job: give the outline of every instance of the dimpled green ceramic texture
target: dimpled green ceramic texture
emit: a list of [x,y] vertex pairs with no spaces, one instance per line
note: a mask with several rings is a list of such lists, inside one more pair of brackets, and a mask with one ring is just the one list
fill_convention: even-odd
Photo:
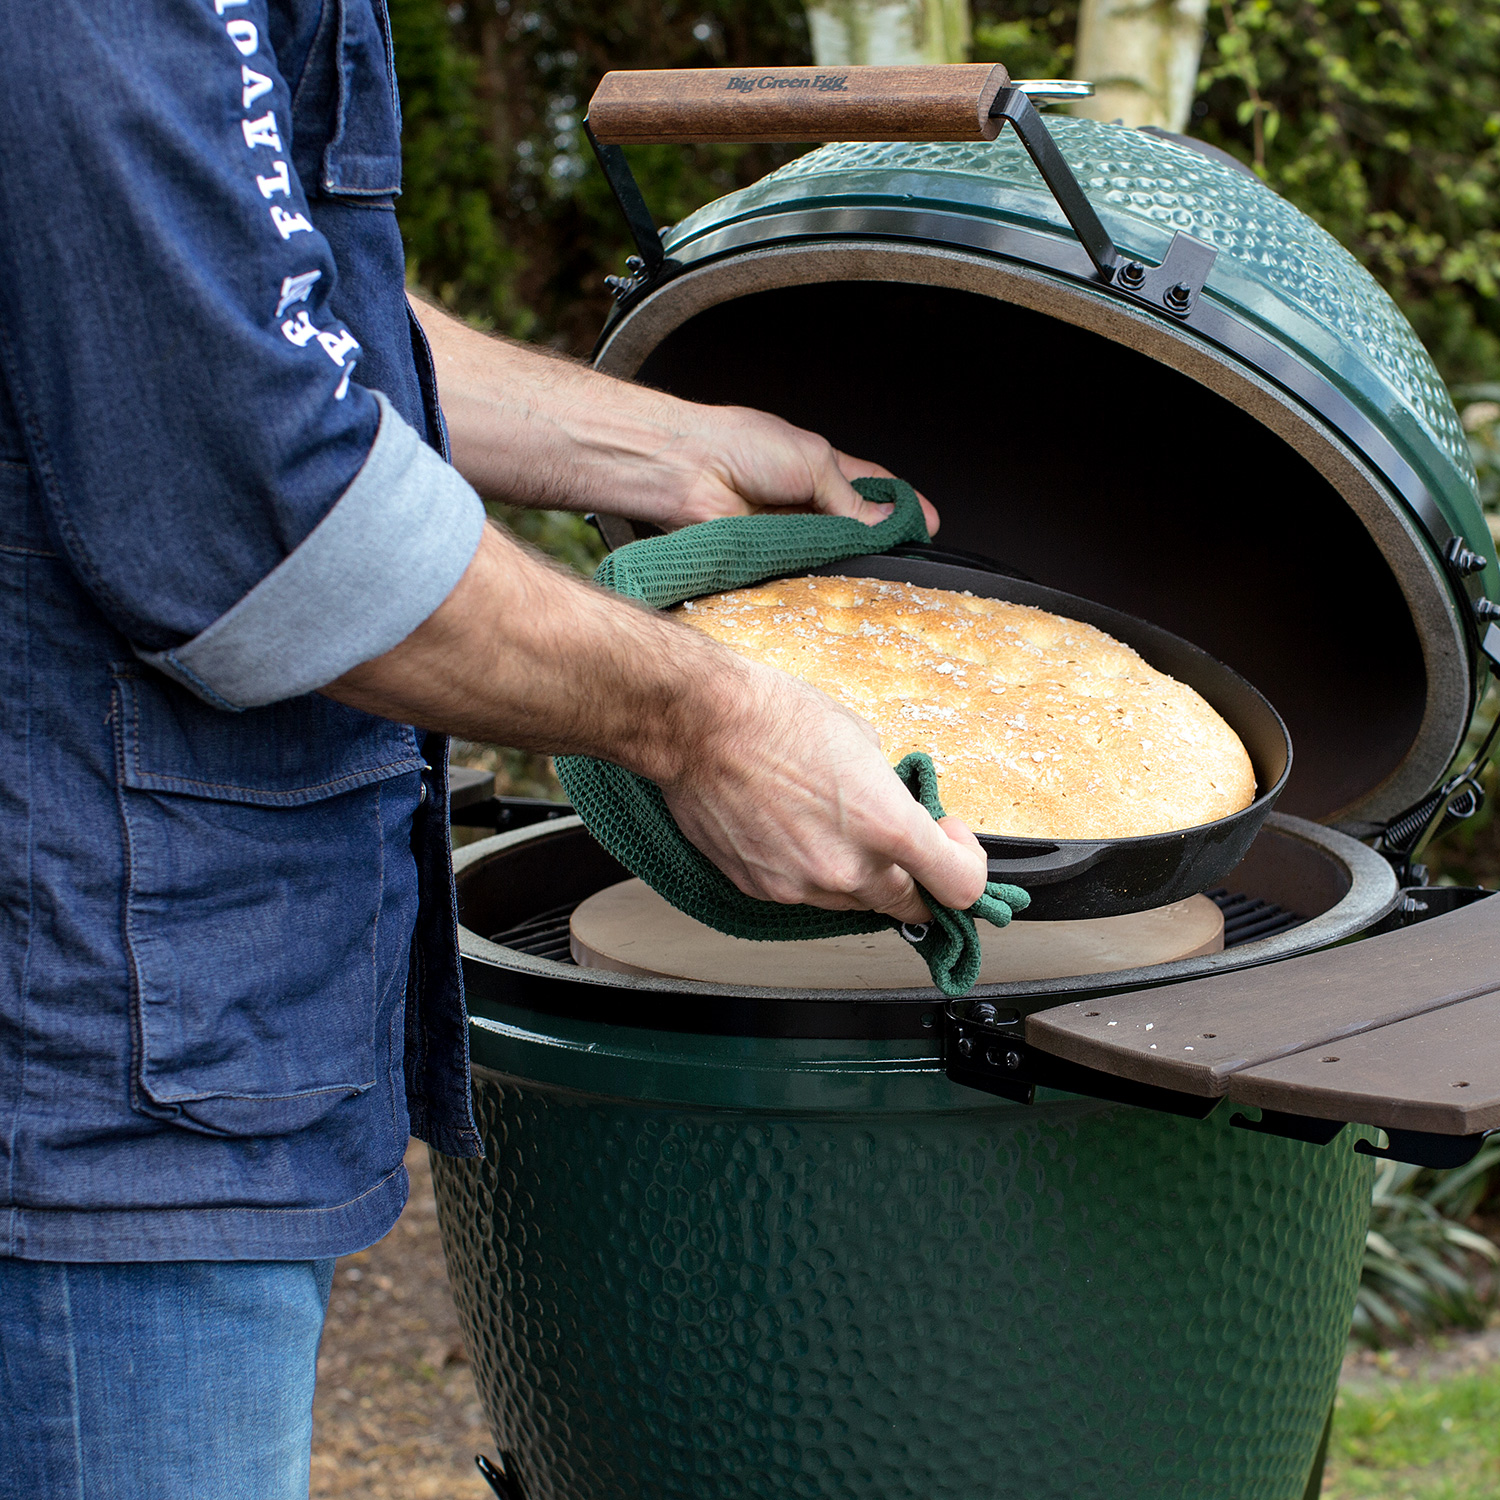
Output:
[[[1219,251],[1206,292],[1302,362],[1321,372],[1370,417],[1426,479],[1454,528],[1489,550],[1465,435],[1441,377],[1404,315],[1369,273],[1326,230],[1253,177],[1185,147],[1120,126],[1050,114],[1046,124],[1121,250],[1159,263],[1175,230],[1189,232]],[[806,154],[755,184],[709,204],[674,227],[665,241],[667,253],[691,264],[697,239],[756,216],[805,208],[870,206],[945,211],[1071,235],[1071,230],[1014,133],[1007,128],[994,143],[862,143],[831,145]]]
[[[760,1111],[689,1106],[563,1090],[479,1069],[475,1089],[485,1160],[433,1159],[448,1269],[497,1447],[513,1455],[530,1500],[733,1500],[772,1496],[836,1500],[1301,1500],[1344,1350],[1368,1215],[1370,1164],[1344,1139],[1322,1149],[1230,1128],[1227,1107],[1203,1123],[1062,1096],[1028,1109],[932,1079],[936,1107]],[[525,1057],[476,1032],[479,1057],[514,1064]],[[641,1059],[673,1051],[671,1037],[642,1032]],[[568,1048],[587,1046],[588,1026],[567,1024]]]

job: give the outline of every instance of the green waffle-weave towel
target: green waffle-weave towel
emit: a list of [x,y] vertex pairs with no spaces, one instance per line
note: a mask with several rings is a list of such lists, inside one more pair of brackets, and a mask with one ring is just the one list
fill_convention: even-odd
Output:
[[[872,528],[850,518],[815,515],[764,515],[720,519],[629,544],[606,557],[595,575],[599,583],[657,608],[929,537],[912,487],[895,479],[854,480],[854,488],[868,501],[894,504],[892,514]],[[714,929],[742,938],[767,941],[820,938],[904,927],[898,920],[875,912],[839,911],[764,901],[745,895],[680,832],[657,785],[607,761],[570,755],[556,760],[558,774],[585,826],[617,860],[677,908]],[[1029,904],[1028,893],[1012,885],[992,883],[967,912],[943,907],[922,891],[934,919],[923,927],[902,929],[927,964],[936,987],[954,998],[968,992],[977,980],[981,956],[974,918],[1002,927]],[[935,819],[943,816],[934,766],[926,753],[906,755],[895,771]]]

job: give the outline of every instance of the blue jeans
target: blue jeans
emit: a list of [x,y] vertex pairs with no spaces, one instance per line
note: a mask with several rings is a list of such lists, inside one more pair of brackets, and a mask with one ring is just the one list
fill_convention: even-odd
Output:
[[334,1268],[334,1261],[75,1264],[0,1258],[0,1495],[35,1500],[307,1500],[316,1357]]

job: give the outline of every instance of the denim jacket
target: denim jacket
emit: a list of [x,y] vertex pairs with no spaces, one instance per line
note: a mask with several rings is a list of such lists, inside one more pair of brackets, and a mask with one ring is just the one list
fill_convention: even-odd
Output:
[[450,1154],[476,1154],[447,837],[445,742],[332,702],[315,689],[401,640],[442,601],[469,562],[484,524],[480,501],[447,463],[430,356],[403,298],[403,253],[392,210],[400,169],[398,110],[384,0],[9,0],[0,17],[0,1255],[59,1260],[315,1258],[348,1252],[382,1235],[404,1203],[407,1126]]

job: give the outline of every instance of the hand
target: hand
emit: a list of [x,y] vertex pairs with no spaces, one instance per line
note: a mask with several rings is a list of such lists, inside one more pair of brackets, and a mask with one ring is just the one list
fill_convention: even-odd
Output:
[[[720,517],[782,508],[848,516],[872,526],[889,514],[892,507],[863,500],[849,482],[858,477],[894,477],[881,465],[840,453],[823,438],[769,414],[747,408],[698,406],[682,402],[687,429],[662,457],[682,468],[682,482],[665,490],[664,501],[681,495],[651,519],[668,530]],[[940,525],[937,511],[925,497],[919,496],[930,536]]]
[[703,741],[674,780],[661,783],[668,807],[685,834],[747,895],[781,903],[803,903],[831,910],[876,910],[906,922],[924,922],[932,915],[915,887],[919,883],[943,904],[965,910],[983,893],[987,876],[986,858],[973,834],[955,817],[934,821],[886,763],[874,728],[815,689],[773,669],[744,663],[748,670],[723,694]]

